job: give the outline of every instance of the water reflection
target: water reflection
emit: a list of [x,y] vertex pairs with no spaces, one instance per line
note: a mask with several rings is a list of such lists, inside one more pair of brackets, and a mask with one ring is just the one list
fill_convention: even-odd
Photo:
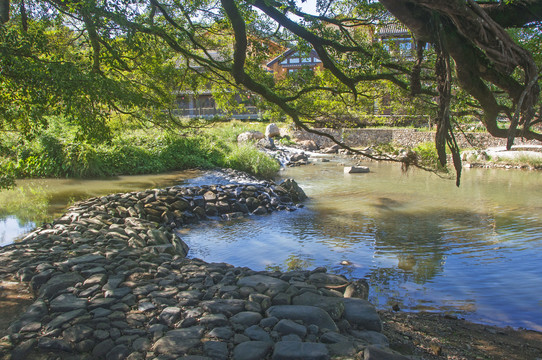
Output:
[[542,187],[530,187],[540,174],[484,171],[465,173],[462,188],[457,189],[452,181],[443,180],[426,173],[412,173],[406,176],[396,167],[378,164],[372,173],[356,177],[344,175],[336,165],[289,169],[286,175],[296,178],[311,197],[305,208],[289,214],[278,213],[261,218],[192,229],[182,235],[190,247],[190,256],[201,257],[209,261],[222,261],[255,269],[288,269],[304,267],[327,266],[331,271],[355,278],[366,278],[371,285],[370,299],[384,309],[396,304],[405,311],[440,311],[456,313],[476,321],[542,330],[542,295],[538,289],[542,288],[542,272],[538,269],[542,256],[542,213],[538,204],[532,199],[542,195]]
[[91,197],[123,192],[136,191],[154,188],[158,188],[182,184],[190,179],[195,178],[202,173],[198,170],[190,170],[191,171],[174,172],[162,174],[130,176],[120,176],[112,178],[87,180],[83,179],[44,179],[22,180],[18,181],[16,189],[0,191],[0,247],[12,243],[14,239],[32,230],[38,224],[50,221],[62,214],[69,205]]
[[12,239],[20,236],[32,230],[36,225],[32,222],[22,222],[18,220],[15,216],[8,216],[0,219],[0,247],[8,244],[12,242]]

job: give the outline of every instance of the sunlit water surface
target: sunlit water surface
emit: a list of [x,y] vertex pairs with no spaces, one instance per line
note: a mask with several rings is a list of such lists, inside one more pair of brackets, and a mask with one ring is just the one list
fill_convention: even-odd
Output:
[[[191,249],[189,255],[213,262],[225,262],[238,266],[247,266],[256,270],[310,268],[325,266],[331,271],[353,278],[366,278],[371,285],[370,300],[380,308],[391,308],[395,303],[403,310],[445,312],[483,323],[542,330],[542,180],[539,172],[474,169],[465,169],[461,187],[457,188],[454,181],[443,179],[423,171],[411,171],[405,175],[397,165],[369,163],[371,174],[344,174],[341,164],[330,163],[288,169],[282,176],[295,178],[310,197],[304,208],[292,213],[284,212],[232,222],[212,222],[210,226],[197,226],[179,231]],[[340,265],[346,260],[352,265]]]

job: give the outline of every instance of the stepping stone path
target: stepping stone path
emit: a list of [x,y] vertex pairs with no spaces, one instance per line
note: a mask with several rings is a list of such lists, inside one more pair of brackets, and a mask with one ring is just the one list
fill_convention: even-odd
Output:
[[367,286],[363,281],[349,281],[344,277],[327,273],[324,267],[310,271],[268,272],[186,258],[188,248],[175,232],[176,228],[212,217],[230,218],[283,210],[293,211],[300,207],[291,200],[303,198],[296,183],[290,180],[285,186],[269,183],[165,188],[93,198],[71,207],[64,216],[31,232],[22,241],[0,249],[0,280],[28,282],[35,295],[35,302],[9,326],[9,335],[0,340],[0,358],[23,359],[230,359],[245,360],[332,359],[407,359],[387,348],[387,338],[381,334],[382,324],[374,307],[366,300]]

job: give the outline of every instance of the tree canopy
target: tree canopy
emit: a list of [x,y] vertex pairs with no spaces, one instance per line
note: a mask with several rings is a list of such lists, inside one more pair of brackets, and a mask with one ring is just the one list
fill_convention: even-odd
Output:
[[[447,148],[451,150],[459,180],[460,168],[459,151],[454,137],[452,103],[460,91],[455,83],[470,97],[462,105],[482,112],[482,121],[489,133],[496,137],[507,138],[509,148],[518,134],[527,139],[542,140],[542,134],[535,126],[542,121],[539,96],[540,50],[542,27],[542,0],[475,1],[471,0],[317,0],[318,14],[305,14],[297,1],[283,0],[0,0],[0,105],[0,130],[16,129],[28,134],[39,130],[50,114],[61,114],[81,127],[82,137],[99,139],[107,136],[106,118],[113,113],[129,114],[171,126],[178,125],[178,120],[168,112],[177,91],[212,84],[222,90],[225,97],[234,90],[242,95],[248,91],[288,116],[301,128],[308,129],[322,115],[318,101],[327,97],[335,102],[332,111],[338,114],[352,104],[371,97],[371,86],[376,83],[390,85],[403,91],[404,96],[415,96],[437,107],[437,130],[436,143],[440,162],[445,165]],[[297,81],[277,81],[262,65],[274,56],[272,43],[296,47],[302,52],[316,50],[325,70],[319,74],[299,74]],[[417,60],[409,62],[394,61],[381,45],[371,40],[371,29],[397,19],[410,30],[417,42]],[[502,116],[511,120],[505,129],[498,122]]]

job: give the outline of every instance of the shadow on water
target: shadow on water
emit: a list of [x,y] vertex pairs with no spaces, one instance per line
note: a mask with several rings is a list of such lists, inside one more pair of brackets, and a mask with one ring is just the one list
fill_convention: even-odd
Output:
[[[477,321],[531,328],[542,328],[542,311],[540,294],[532,288],[542,288],[542,275],[537,266],[542,258],[539,251],[530,252],[525,249],[542,247],[542,221],[536,217],[530,218],[512,211],[487,213],[459,209],[435,208],[414,210],[399,200],[379,197],[369,205],[379,210],[369,214],[365,211],[340,211],[334,206],[326,207],[313,200],[303,209],[290,214],[277,213],[258,219],[251,218],[230,223],[218,222],[213,225],[184,230],[181,236],[190,246],[189,256],[202,258],[207,261],[226,262],[238,266],[247,266],[256,270],[273,269],[281,270],[310,269],[316,266],[325,266],[333,272],[343,274],[351,278],[366,278],[371,285],[371,300],[383,309],[397,304],[401,309],[413,311],[444,311],[463,315]],[[345,259],[349,265],[340,265]]]

